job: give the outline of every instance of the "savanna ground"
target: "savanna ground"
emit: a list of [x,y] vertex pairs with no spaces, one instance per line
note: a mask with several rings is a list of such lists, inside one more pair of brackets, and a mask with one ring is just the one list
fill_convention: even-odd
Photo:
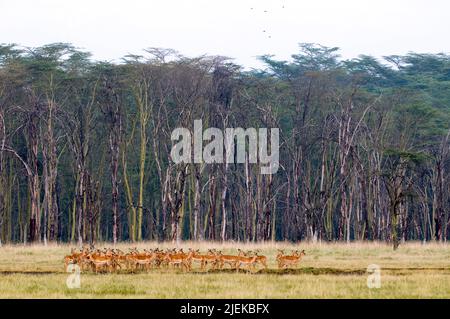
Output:
[[[219,244],[215,243],[193,243],[185,242],[179,247],[188,248],[198,248],[203,252],[210,248],[222,249],[224,253],[237,253],[237,248],[248,249],[258,249],[269,258],[269,270],[255,273],[217,272],[201,272],[196,265],[194,272],[188,273],[173,269],[166,270],[156,269],[143,273],[96,274],[87,272],[81,274],[81,289],[69,289],[66,285],[66,280],[69,274],[64,272],[63,257],[70,252],[71,245],[30,246],[14,245],[7,245],[0,248],[0,298],[450,298],[450,245],[434,243],[408,243],[401,245],[397,251],[393,251],[391,246],[383,243],[303,243],[296,245],[281,243],[248,244],[236,243]],[[305,249],[306,255],[297,270],[280,272],[276,270],[275,256],[278,249]],[[367,287],[367,267],[370,263],[381,266],[381,289],[371,289]],[[127,247],[150,248],[158,246],[162,248],[173,247],[169,244],[149,243],[136,244],[120,244],[115,247],[127,251]]]

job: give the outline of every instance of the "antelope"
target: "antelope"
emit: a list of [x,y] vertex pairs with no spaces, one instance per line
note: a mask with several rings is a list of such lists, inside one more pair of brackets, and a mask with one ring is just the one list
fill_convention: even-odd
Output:
[[255,252],[256,259],[256,263],[260,263],[266,270],[267,268],[267,257],[263,255],[259,255],[258,251]]
[[192,259],[192,261],[196,262],[200,262],[200,268],[203,270],[205,266],[204,255],[201,255],[199,250],[198,249],[194,251],[195,250],[191,249],[189,250],[193,252]]
[[166,254],[162,251],[161,251],[157,248],[155,251],[155,260],[154,262],[156,267],[159,267],[163,265]]
[[96,273],[103,267],[107,268],[112,265],[110,257],[106,256],[102,256],[98,255],[97,256],[93,255],[88,255],[87,258],[89,260],[93,263],[93,266]]
[[215,250],[210,249],[206,255],[202,255],[203,263],[204,261],[204,267],[206,267],[208,263],[211,263],[213,269],[216,269],[217,265],[218,267],[218,262],[219,262],[217,254],[215,251]]
[[176,265],[184,267],[185,270],[190,270],[191,268],[191,264],[190,262],[194,253],[195,252],[191,251],[187,254],[183,253],[167,254],[165,258],[166,262],[167,260],[168,265],[172,265],[174,266]]
[[128,265],[127,256],[121,251],[117,249],[114,251],[113,252],[112,258],[114,265],[115,270],[118,266],[121,270],[123,264],[126,268]]
[[77,263],[76,264],[80,265],[80,268],[83,269],[86,263],[85,260],[86,256],[90,253],[90,248],[83,246],[83,247],[80,252],[76,252],[76,251],[73,247],[71,250],[71,254],[64,257],[65,269],[67,270],[68,265]]
[[144,253],[134,254],[130,256],[132,257],[128,259],[131,260],[131,263],[134,267],[134,269],[138,269],[139,265],[140,266],[144,269],[148,270],[155,257],[154,257],[153,253],[152,253],[145,251]]
[[192,260],[195,252],[191,249],[190,250],[186,255],[183,262],[187,270],[191,270],[192,268]]
[[64,265],[66,272],[68,268],[69,263],[70,264],[74,264],[77,263],[78,256],[82,254],[80,253],[75,253],[73,249],[72,248],[71,255],[66,255],[64,258]]
[[301,260],[304,255],[306,254],[304,250],[303,250],[299,253],[298,251],[294,251],[292,255],[281,255],[277,256],[278,266],[278,268],[282,269],[286,269],[289,266],[297,266]]
[[245,257],[239,256],[237,257],[236,268],[236,273],[239,270],[241,265],[246,265],[248,268],[248,270],[253,269],[254,271],[256,260],[257,260],[257,256],[249,257]]
[[236,264],[239,256],[227,255],[222,255],[222,254],[219,250],[218,257],[219,265],[219,269],[222,269],[225,263],[230,265],[232,270],[233,269],[236,268]]
[[[137,270],[139,269],[148,270],[154,267],[168,266],[181,267],[184,271],[188,271],[192,269],[192,262],[200,263],[200,268],[204,271],[209,263],[213,269],[223,269],[226,264],[237,271],[241,268],[245,267],[250,271],[255,270],[257,265],[260,264],[267,270],[267,257],[259,254],[260,250],[248,251],[238,249],[238,255],[224,255],[221,251],[214,249],[210,249],[204,254],[200,253],[200,250],[189,249],[188,252],[176,248],[161,250],[157,248],[153,249],[144,249],[140,251],[136,248],[129,248],[129,252],[125,253],[119,249],[105,248],[96,248],[92,245],[89,247],[84,245],[81,250],[71,249],[70,253],[64,257],[64,265],[67,271],[68,264],[78,263],[82,269],[89,267],[96,273],[107,271],[111,272],[123,269]],[[286,255],[283,250],[279,250],[276,259],[279,269],[283,269],[298,265],[306,251],[293,251],[290,255]]]

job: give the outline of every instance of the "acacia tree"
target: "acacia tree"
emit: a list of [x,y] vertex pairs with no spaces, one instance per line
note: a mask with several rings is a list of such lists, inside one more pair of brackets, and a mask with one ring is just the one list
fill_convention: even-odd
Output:
[[58,112],[54,89],[53,76],[51,76],[50,79],[49,89],[46,95],[46,103],[43,116],[43,120],[46,124],[44,130],[42,144],[43,164],[44,186],[44,224],[46,228],[44,231],[44,238],[54,242],[57,238],[58,230],[58,223],[59,211],[57,195],[58,154],[57,153],[57,136],[55,136],[55,119]]
[[72,92],[71,92],[73,111],[65,113],[65,126],[74,161],[75,185],[72,224],[72,232],[71,239],[75,241],[75,235],[80,246],[85,236],[84,225],[88,210],[87,203],[87,193],[86,189],[89,184],[89,176],[88,157],[91,150],[92,144],[91,138],[93,126],[93,113],[97,94],[98,80],[95,76],[84,82],[80,81],[84,78],[75,78],[72,84]]
[[[54,44],[39,48],[17,49],[14,45],[0,47],[0,241],[71,240],[75,241],[156,239],[161,240],[208,239],[256,241],[267,240],[388,240],[396,246],[404,240],[447,240],[449,235],[449,185],[450,173],[448,110],[450,79],[445,71],[450,68],[449,55],[408,54],[378,60],[364,55],[349,61],[340,60],[335,49],[305,43],[290,61],[276,61],[269,56],[263,57],[267,70],[243,71],[223,57],[184,58],[171,50],[149,49],[150,57],[129,56],[124,64],[100,63],[89,61],[89,55],[65,44]],[[171,132],[178,127],[187,128],[194,136],[193,121],[202,118],[204,127],[280,128],[280,168],[275,176],[260,175],[261,163],[252,163],[247,155],[245,163],[221,164],[192,163],[176,164],[171,160]]]

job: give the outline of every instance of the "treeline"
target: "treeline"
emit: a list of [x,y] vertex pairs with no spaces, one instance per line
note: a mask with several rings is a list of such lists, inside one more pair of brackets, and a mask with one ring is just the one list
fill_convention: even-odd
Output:
[[[164,240],[224,240],[247,241],[280,240],[380,240],[393,242],[395,248],[403,240],[445,240],[449,238],[450,184],[450,56],[445,54],[415,54],[385,57],[381,62],[368,55],[346,61],[339,58],[338,49],[303,43],[290,61],[278,61],[269,56],[260,57],[265,64],[264,70],[246,71],[226,58],[205,56],[188,58],[166,49],[147,49],[144,56],[128,55],[120,63],[92,62],[89,54],[68,44],[57,43],[35,48],[24,48],[14,45],[0,45],[0,242],[72,242]],[[204,127],[280,128],[280,168],[275,175],[260,175],[260,164],[174,164],[169,155],[172,147],[171,132],[178,127],[193,129],[194,119],[202,119]]]

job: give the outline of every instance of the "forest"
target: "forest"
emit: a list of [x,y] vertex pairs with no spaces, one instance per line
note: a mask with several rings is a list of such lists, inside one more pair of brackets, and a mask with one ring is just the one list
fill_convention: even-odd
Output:
[[[27,48],[12,44],[0,44],[0,243],[26,243],[71,242],[75,243],[161,241],[234,241],[239,242],[288,241],[387,241],[396,247],[405,241],[447,241],[450,236],[450,55],[411,53],[380,58],[364,55],[348,60],[339,57],[339,48],[303,43],[287,62],[270,55],[260,56],[264,68],[248,70],[224,56],[186,57],[171,49],[147,48],[142,55],[127,55],[118,62],[95,61],[88,52],[66,43],[53,43],[41,47]],[[280,164],[276,174],[260,174],[260,163],[213,164],[197,163],[176,164],[170,159],[171,133],[177,126],[192,129],[196,119],[202,119],[204,127],[280,128]]]

